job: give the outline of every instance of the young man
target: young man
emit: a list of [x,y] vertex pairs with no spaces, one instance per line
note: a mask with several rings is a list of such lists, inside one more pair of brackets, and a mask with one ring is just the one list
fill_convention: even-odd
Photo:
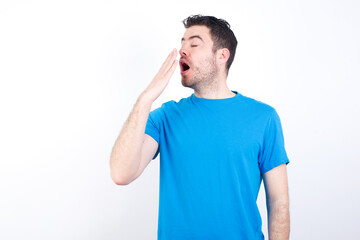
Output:
[[214,17],[195,15],[183,20],[186,30],[182,40],[179,63],[181,71],[182,85],[194,89],[194,94],[177,102],[170,101],[150,112],[152,103],[158,98],[167,85],[177,65],[176,50],[172,51],[154,78],[138,99],[114,146],[111,157],[111,176],[116,184],[125,185],[135,180],[143,171],[150,161],[160,153],[160,185],[158,239],[232,240],[237,239],[264,239],[261,227],[261,219],[256,202],[261,182],[264,179],[266,193],[269,224],[269,240],[289,239],[289,204],[286,165],[289,161],[284,146],[284,140],[280,120],[274,108],[266,104],[244,96],[238,92],[229,90],[226,81],[228,72],[235,55],[237,41],[227,22]]

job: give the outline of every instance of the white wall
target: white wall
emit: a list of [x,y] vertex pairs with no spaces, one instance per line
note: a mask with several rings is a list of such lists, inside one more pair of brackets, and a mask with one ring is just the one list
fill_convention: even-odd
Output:
[[[165,1],[2,1],[0,8],[0,239],[134,239],[156,239],[158,210],[159,158],[151,163],[139,179],[127,186],[117,186],[110,180],[109,159],[112,146],[137,97],[150,81],[171,49],[180,47],[180,40],[184,32],[181,21],[189,15],[198,13],[216,16],[228,20],[239,41],[237,54],[229,75],[228,84],[231,89],[274,106],[281,117],[287,151],[291,162],[288,166],[291,204],[291,239],[351,239],[360,234],[358,226],[359,208],[359,130],[360,30],[360,1],[280,1]],[[182,87],[178,69],[162,96],[154,103],[153,109],[166,101],[189,96],[193,91]],[[264,232],[266,236],[266,212],[263,189],[260,190],[259,203],[264,222]]]

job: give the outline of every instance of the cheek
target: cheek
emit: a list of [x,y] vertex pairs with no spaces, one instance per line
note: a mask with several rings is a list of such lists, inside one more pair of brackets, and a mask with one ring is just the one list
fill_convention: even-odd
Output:
[[216,58],[213,56],[207,56],[207,57],[202,59],[201,61],[201,65],[205,67],[212,67],[216,65]]

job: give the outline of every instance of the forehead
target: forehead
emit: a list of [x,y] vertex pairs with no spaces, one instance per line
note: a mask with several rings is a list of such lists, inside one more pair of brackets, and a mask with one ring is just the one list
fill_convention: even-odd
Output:
[[199,25],[195,25],[188,28],[186,30],[183,36],[182,41],[186,41],[190,39],[194,36],[199,36],[205,43],[209,43],[212,42],[211,36],[210,34],[210,30],[208,27]]

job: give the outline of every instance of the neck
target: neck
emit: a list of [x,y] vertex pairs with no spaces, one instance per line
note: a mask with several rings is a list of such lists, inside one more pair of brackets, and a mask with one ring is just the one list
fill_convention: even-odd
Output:
[[211,99],[217,99],[230,98],[235,96],[236,94],[231,91],[228,87],[226,83],[226,78],[222,80],[218,79],[220,81],[212,81],[211,84],[208,84],[205,86],[200,87],[196,89],[194,89],[194,93],[196,97],[200,98]]

